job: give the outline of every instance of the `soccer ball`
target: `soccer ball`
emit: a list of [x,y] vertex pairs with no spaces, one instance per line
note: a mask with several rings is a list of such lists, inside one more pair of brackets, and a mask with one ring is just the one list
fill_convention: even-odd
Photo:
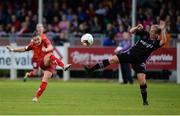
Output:
[[87,33],[83,35],[82,34],[81,41],[82,45],[89,46],[91,46],[93,44],[94,40],[93,36],[91,34]]

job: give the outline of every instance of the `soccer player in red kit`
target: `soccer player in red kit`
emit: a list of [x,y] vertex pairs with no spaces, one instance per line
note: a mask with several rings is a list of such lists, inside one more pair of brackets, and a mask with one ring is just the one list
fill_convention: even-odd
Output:
[[51,43],[48,39],[42,38],[38,32],[34,32],[33,34],[33,38],[31,42],[26,47],[20,48],[14,48],[14,49],[7,46],[7,49],[11,52],[24,52],[32,50],[35,54],[38,54],[38,63],[40,66],[43,71],[44,69],[44,75],[43,75],[41,84],[35,95],[35,96],[32,100],[32,101],[37,102],[39,98],[42,94],[44,90],[45,90],[48,83],[48,81],[52,76],[55,70],[56,66],[57,65],[63,68],[64,70],[65,71],[69,69],[71,65],[71,64],[64,65],[64,63],[59,59],[54,56],[52,52],[53,51],[53,47]]
[[[31,71],[26,73],[23,79],[24,82],[26,82],[27,78],[33,77],[38,75],[38,70],[40,66],[38,63],[38,54],[36,54],[35,52],[33,53],[32,62],[33,70]],[[40,23],[36,25],[36,30],[40,35],[43,39],[47,39],[46,35],[44,33],[44,28],[42,24]]]

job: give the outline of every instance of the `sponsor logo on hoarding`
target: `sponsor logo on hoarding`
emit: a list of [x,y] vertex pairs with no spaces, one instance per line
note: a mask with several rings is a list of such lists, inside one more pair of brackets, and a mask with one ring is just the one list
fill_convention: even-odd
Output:
[[[19,69],[32,69],[32,61],[31,63],[32,55],[33,55],[31,51],[28,52],[18,53],[9,52],[6,48],[7,47],[0,47],[0,69],[9,69],[13,67],[11,66],[15,66],[12,68]],[[56,47],[56,51],[55,49],[54,53],[58,58],[60,58],[58,57],[62,58],[64,54],[63,52],[62,52],[63,54],[60,54],[61,51],[65,51],[64,50],[64,48],[62,47]],[[14,60],[15,65],[12,65],[13,62],[11,61]],[[23,47],[22,45],[21,47]]]
[[[99,47],[85,48],[71,47],[70,49],[69,47],[68,54],[68,63],[71,63],[72,65],[71,69],[83,69],[83,65],[91,65],[91,66],[105,59],[107,59],[114,55],[114,48],[112,47]],[[112,66],[108,66],[107,69],[117,69],[118,65],[110,65]]]
[[[101,60],[109,58],[113,55],[114,51],[114,48],[109,47],[109,48],[104,47],[82,48],[74,48],[72,47],[69,49],[68,62],[72,64],[72,68],[74,69],[81,68],[82,70],[82,65],[92,65],[96,63],[101,61]],[[174,48],[161,48],[156,51],[152,53],[148,60],[146,64],[147,70],[152,70],[156,69],[158,70],[167,69],[169,70],[176,69],[176,49]],[[110,68],[115,68],[115,66],[110,66]]]
[[164,62],[173,61],[173,55],[169,54],[162,54],[158,55],[152,55],[148,61],[151,62],[159,62],[163,61]]
[[112,56],[112,54],[102,54],[88,53],[83,53],[76,51],[72,52],[70,55],[72,58],[73,63],[78,64],[87,64],[85,65],[89,64],[88,65],[94,64],[101,61],[102,60],[106,58],[108,58]]
[[148,60],[146,64],[148,65],[146,65],[147,69],[153,70],[156,69],[164,70],[162,69],[171,70],[177,69],[176,68],[176,48],[163,48],[159,49],[151,54],[151,55]]

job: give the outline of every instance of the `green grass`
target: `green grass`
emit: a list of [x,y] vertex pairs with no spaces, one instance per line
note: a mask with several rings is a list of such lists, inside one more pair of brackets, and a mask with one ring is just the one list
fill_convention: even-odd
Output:
[[0,114],[17,114],[15,115],[24,114],[78,114],[76,115],[83,114],[137,114],[135,115],[142,114],[175,114],[180,114],[180,85],[173,83],[165,83],[149,82],[148,90],[149,92],[149,100],[150,106],[142,106],[141,96],[139,92],[139,87],[137,83],[133,85],[122,85],[115,82],[76,81],[70,82],[54,81],[50,81],[48,86],[46,90],[38,103],[33,103],[31,100],[37,89],[39,87],[40,81],[29,81],[25,83],[18,81],[0,80]]

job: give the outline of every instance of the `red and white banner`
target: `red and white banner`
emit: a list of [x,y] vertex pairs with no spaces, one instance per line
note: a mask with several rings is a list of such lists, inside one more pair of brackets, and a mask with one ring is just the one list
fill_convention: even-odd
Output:
[[161,70],[165,69],[170,70],[176,70],[177,57],[176,52],[176,48],[161,48],[159,49],[151,54],[151,55],[146,63],[146,66],[147,70]]
[[[82,69],[83,67],[83,65],[91,65],[91,66],[99,62],[104,59],[110,58],[113,54],[114,56],[114,48],[110,47],[94,47],[90,48],[82,47],[84,48],[74,47],[70,47],[68,53],[68,63],[71,63],[72,65],[72,69]],[[176,48],[161,48],[154,52],[153,52],[146,63],[146,66],[147,70],[161,70],[165,69],[170,70],[176,70]],[[118,65],[108,66],[109,69],[114,69],[118,68]]]
[[[107,59],[111,57],[113,54],[114,56],[114,48],[110,47],[94,47],[88,48],[84,47],[82,48],[76,47],[72,47],[68,49],[68,63],[72,64],[71,70],[72,69],[83,69],[83,65],[89,65],[91,66],[103,60],[103,59]],[[114,69],[118,68],[118,65],[113,65],[106,68],[110,69],[109,68],[111,69],[114,68]]]

